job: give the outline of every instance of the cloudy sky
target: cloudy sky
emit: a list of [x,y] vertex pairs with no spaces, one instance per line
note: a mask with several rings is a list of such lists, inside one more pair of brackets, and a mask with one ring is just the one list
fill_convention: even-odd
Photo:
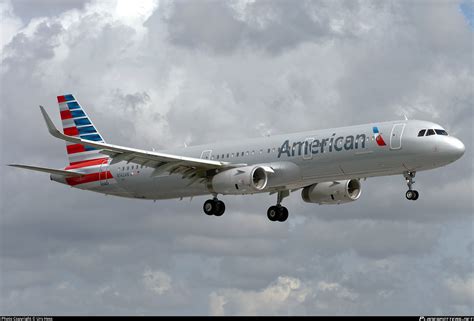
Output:
[[[203,315],[372,314],[474,314],[473,121],[473,54],[474,10],[472,2],[440,1],[161,1],[0,0],[0,107],[1,140],[0,193],[0,314],[199,314]],[[64,143],[49,136],[36,105],[43,104],[58,124],[57,94],[75,93],[107,141],[121,145],[159,149],[231,139],[396,119],[413,118],[438,122],[465,143],[467,150],[462,159],[446,167],[418,173],[415,187],[421,192],[418,202],[405,201],[406,184],[401,176],[374,178],[363,182],[363,194],[357,202],[338,206],[307,205],[296,192],[284,201],[291,214],[287,223],[270,223],[265,210],[276,201],[274,196],[222,197],[228,209],[221,218],[204,216],[201,204],[207,197],[156,202],[115,198],[78,190],[50,182],[48,175],[4,167],[13,162],[61,168],[66,162]]]

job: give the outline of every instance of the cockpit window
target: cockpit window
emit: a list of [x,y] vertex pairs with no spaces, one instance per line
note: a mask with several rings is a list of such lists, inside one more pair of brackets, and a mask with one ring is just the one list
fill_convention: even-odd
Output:
[[419,137],[424,136],[426,131],[426,129],[423,129],[419,131],[418,136]]
[[443,135],[447,136],[448,134],[445,130],[439,129],[435,129],[436,134],[439,135]]
[[432,129],[428,129],[427,132],[426,136],[428,136],[435,135],[435,131]]

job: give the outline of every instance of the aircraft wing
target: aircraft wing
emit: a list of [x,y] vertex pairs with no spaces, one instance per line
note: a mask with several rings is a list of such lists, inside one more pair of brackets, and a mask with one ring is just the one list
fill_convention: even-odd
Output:
[[41,111],[51,135],[62,140],[93,147],[101,150],[102,153],[112,158],[111,164],[117,163],[121,161],[125,161],[155,168],[151,176],[157,176],[163,172],[174,173],[179,173],[183,174],[183,178],[193,178],[197,179],[205,177],[208,170],[217,169],[225,169],[243,166],[246,164],[234,164],[230,163],[168,154],[137,149],[99,142],[82,139],[78,137],[69,136],[62,133],[57,129],[42,106],[40,106]]
[[31,166],[27,165],[13,164],[9,164],[8,166],[16,167],[31,170],[48,173],[62,176],[67,177],[79,177],[85,175],[83,174],[71,171],[55,169],[42,167]]

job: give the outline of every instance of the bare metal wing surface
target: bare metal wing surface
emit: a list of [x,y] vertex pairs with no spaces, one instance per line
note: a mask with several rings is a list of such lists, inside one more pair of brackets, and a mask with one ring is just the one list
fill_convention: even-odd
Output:
[[234,164],[227,162],[222,162],[218,161],[181,156],[149,151],[126,147],[100,142],[91,141],[63,134],[57,129],[44,108],[40,106],[41,112],[51,135],[62,140],[95,148],[100,149],[102,154],[108,155],[112,158],[111,165],[123,161],[155,168],[151,176],[157,176],[164,172],[171,173],[180,173],[187,178],[204,178],[207,171],[215,169],[222,170],[246,165],[244,164]]

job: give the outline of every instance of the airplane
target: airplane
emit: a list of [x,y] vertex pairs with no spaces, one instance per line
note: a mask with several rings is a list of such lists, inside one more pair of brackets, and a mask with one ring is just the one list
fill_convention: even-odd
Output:
[[282,205],[282,200],[299,189],[304,202],[322,204],[341,204],[356,201],[361,195],[361,180],[370,177],[393,175],[404,175],[408,189],[405,194],[407,200],[417,200],[420,193],[412,188],[416,172],[444,166],[459,159],[465,153],[465,145],[457,138],[450,136],[442,126],[429,121],[411,120],[399,120],[249,139],[160,151],[151,151],[107,144],[73,94],[57,96],[63,131],[58,130],[43,107],[39,106],[50,134],[66,142],[69,165],[62,169],[14,164],[8,166],[49,173],[51,180],[76,188],[121,197],[155,200],[212,195],[203,205],[203,210],[206,215],[222,216],[225,211],[225,203],[218,199],[218,195],[243,195],[261,193],[277,194],[277,203],[268,208],[267,216],[270,221],[285,222],[288,217],[288,209]]

